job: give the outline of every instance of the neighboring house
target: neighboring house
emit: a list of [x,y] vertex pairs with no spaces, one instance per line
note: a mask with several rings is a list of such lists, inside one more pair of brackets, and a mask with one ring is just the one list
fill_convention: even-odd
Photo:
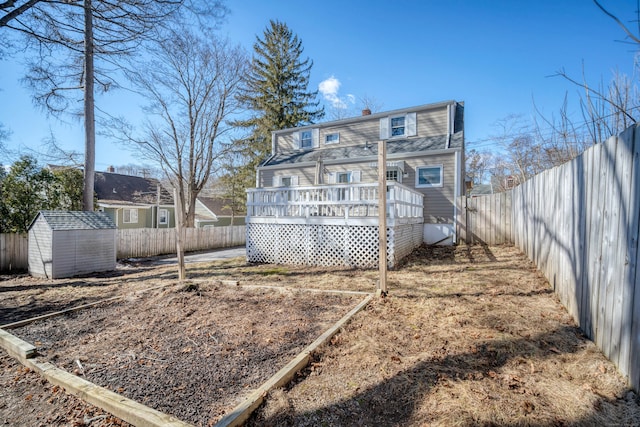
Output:
[[234,216],[229,206],[229,202],[227,199],[221,198],[198,196],[196,204],[196,212],[195,225],[197,228],[201,227],[218,226],[241,225],[245,225],[245,212],[239,213]]
[[128,175],[124,175],[111,172],[95,172],[95,190],[97,197],[98,210],[107,214],[119,229],[134,228],[168,228],[175,227],[175,214],[173,198],[170,192],[163,188],[159,181],[155,179]]
[[424,195],[423,238],[426,243],[454,241],[456,211],[455,198],[465,193],[463,103],[451,101],[437,103],[373,114],[367,110],[363,110],[363,116],[272,132],[272,154],[257,170],[257,188],[306,186],[324,184],[377,183],[377,149],[379,140],[387,140],[387,179],[401,184]]

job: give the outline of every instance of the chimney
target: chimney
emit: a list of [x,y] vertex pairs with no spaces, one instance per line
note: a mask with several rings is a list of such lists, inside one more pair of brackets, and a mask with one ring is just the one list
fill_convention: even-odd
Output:
[[115,173],[115,170],[114,166],[111,165],[107,167],[107,172],[111,173]]
[[362,116],[366,116],[371,115],[372,112],[371,111],[369,108],[366,108],[362,110]]

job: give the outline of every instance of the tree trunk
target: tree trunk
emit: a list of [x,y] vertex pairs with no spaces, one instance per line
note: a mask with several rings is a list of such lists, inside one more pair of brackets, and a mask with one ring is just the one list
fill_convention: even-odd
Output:
[[85,42],[85,76],[84,89],[85,93],[84,100],[85,141],[84,182],[83,199],[83,211],[93,211],[95,165],[95,132],[94,99],[94,54],[92,4],[91,0],[85,0],[84,4],[85,26],[84,34]]

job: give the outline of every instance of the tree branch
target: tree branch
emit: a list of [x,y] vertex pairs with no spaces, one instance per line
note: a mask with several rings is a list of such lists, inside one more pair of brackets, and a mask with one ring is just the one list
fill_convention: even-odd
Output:
[[[42,0],[30,0],[0,18],[0,27],[6,26],[10,21],[16,18],[22,14],[41,1]],[[7,1],[4,3],[0,4],[0,9],[5,9],[13,7],[16,1]]]
[[615,21],[632,40],[636,43],[640,44],[640,39],[633,34],[617,17],[605,9],[597,0],[593,0],[597,7],[604,13]]

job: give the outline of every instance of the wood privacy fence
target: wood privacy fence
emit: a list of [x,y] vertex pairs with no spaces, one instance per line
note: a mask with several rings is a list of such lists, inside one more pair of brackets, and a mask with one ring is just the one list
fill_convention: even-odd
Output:
[[480,197],[469,197],[463,196],[456,199],[458,216],[456,223],[458,240],[471,244],[484,244],[491,245],[513,243],[512,216],[512,192],[506,192]]
[[[176,238],[175,229],[131,229],[127,230],[118,230],[117,259],[137,257],[144,257],[176,253]],[[244,224],[240,226],[232,226],[184,229],[185,233],[184,246],[186,252],[244,245],[246,233]],[[28,234],[0,234],[0,271],[7,272],[26,271],[28,267]]]
[[[117,255],[118,259],[137,257],[144,257],[176,253],[176,234],[175,229],[124,229],[118,231],[118,238]],[[244,245],[246,237],[246,226],[234,226],[199,228],[187,228],[183,229],[185,236],[183,240],[183,245],[186,252]]]
[[28,234],[0,234],[0,272],[9,272],[24,271],[28,269]]
[[[484,197],[471,202],[465,218],[460,214],[460,228],[467,221],[470,226],[461,237],[488,243],[500,243],[491,236],[505,236],[505,244],[509,241],[506,230],[510,228],[512,242],[532,259],[547,278],[562,302],[581,328],[628,379],[634,389],[640,392],[640,273],[638,269],[640,254],[638,250],[640,210],[640,128],[638,124],[604,143],[593,146],[571,162],[543,172],[507,193]],[[502,219],[502,208],[509,205],[510,198],[511,212],[504,213],[511,220]],[[464,200],[459,200],[459,206],[463,206]]]

